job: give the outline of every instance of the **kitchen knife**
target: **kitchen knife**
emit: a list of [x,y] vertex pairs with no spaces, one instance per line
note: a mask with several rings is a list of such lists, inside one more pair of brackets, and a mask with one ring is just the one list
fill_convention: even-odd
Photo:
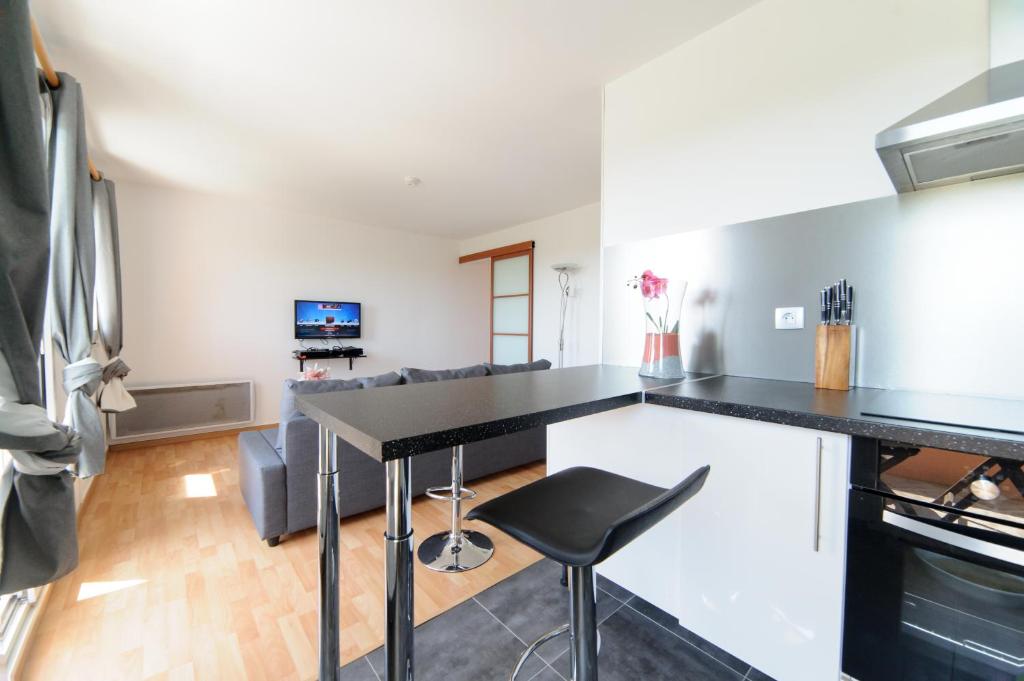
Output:
[[820,324],[828,324],[828,313],[827,290],[823,288],[819,291],[820,314]]
[[854,297],[854,288],[850,286],[847,293],[847,324],[852,325],[853,321]]
[[847,297],[848,287],[846,279],[841,279],[839,283],[840,309],[839,324],[845,324],[847,320]]
[[841,303],[840,298],[840,284],[837,282],[834,287],[833,292],[832,310],[833,312],[833,324],[836,325],[840,323],[840,307]]

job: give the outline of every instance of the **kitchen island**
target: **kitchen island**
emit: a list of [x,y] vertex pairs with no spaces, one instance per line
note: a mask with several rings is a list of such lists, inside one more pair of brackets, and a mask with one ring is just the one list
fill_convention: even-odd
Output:
[[635,369],[599,365],[550,371],[539,371],[299,396],[295,399],[299,410],[319,424],[318,527],[320,560],[319,647],[319,679],[334,681],[339,667],[338,622],[338,491],[337,438],[342,438],[386,466],[386,534],[385,597],[386,607],[385,656],[386,677],[390,680],[413,680],[413,529],[411,523],[411,460],[418,455],[444,447],[455,447],[509,433],[621,408],[640,403],[646,390],[676,384],[678,380],[651,380],[638,377]]
[[[854,390],[847,393],[817,391],[809,384],[693,374],[680,381],[639,379],[634,368],[595,366],[304,396],[297,398],[299,409],[321,425],[320,510],[321,570],[320,639],[321,679],[333,679],[337,668],[337,475],[335,436],[340,437],[387,466],[386,666],[388,679],[413,679],[412,571],[413,551],[409,481],[411,460],[418,454],[542,425],[549,427],[549,469],[582,463],[630,468],[635,477],[664,486],[682,478],[683,469],[698,461],[713,464],[712,480],[731,480],[778,493],[784,502],[777,506],[781,518],[800,517],[800,521],[773,528],[779,534],[771,541],[770,515],[737,491],[728,508],[717,509],[718,525],[699,517],[696,502],[685,527],[666,525],[661,536],[651,532],[650,542],[669,537],[653,570],[638,581],[648,584],[664,581],[659,606],[676,615],[680,608],[678,579],[665,578],[678,566],[684,541],[701,539],[713,545],[721,529],[754,517],[762,521],[758,527],[733,527],[733,540],[717,555],[700,555],[701,569],[712,578],[718,565],[762,560],[751,548],[773,552],[778,579],[785,593],[768,595],[787,605],[809,600],[827,635],[818,638],[822,667],[838,668],[835,640],[841,627],[842,588],[850,435],[855,435],[984,453],[1024,456],[1024,438],[1017,435],[864,416],[860,404],[885,391]],[[790,621],[782,635],[813,640],[818,631],[801,631],[795,614],[777,607],[774,618]],[[719,451],[735,453],[749,467],[715,465]],[[713,422],[671,416],[708,411]],[[799,544],[813,553],[807,556],[786,550]],[[815,582],[810,590],[787,570]],[[685,444],[696,459],[675,451]],[[605,414],[607,432],[598,432]],[[631,559],[625,554],[618,570]]]

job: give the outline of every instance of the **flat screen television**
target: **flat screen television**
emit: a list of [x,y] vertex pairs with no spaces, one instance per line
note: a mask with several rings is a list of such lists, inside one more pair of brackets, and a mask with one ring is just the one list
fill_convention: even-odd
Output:
[[294,300],[294,326],[296,339],[338,339],[361,338],[361,304],[349,302]]

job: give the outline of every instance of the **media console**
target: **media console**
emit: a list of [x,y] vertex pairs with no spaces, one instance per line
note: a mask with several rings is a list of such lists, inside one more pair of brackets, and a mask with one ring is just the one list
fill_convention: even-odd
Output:
[[362,348],[336,346],[332,348],[315,349],[305,348],[292,351],[293,357],[299,361],[299,372],[304,371],[304,363],[309,360],[326,359],[333,359],[340,358],[349,360],[349,367],[352,371],[354,359],[367,357]]

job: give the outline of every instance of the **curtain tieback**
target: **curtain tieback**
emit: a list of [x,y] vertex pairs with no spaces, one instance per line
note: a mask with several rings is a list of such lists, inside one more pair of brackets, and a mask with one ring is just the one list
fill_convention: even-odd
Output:
[[[68,466],[68,462],[55,461],[31,452],[15,450],[11,452],[14,470],[24,474],[37,476],[42,475],[56,475],[65,470]],[[69,450],[77,449],[77,442],[75,447],[69,448]]]
[[102,382],[108,383],[115,378],[122,379],[130,373],[131,369],[118,355],[109,360],[102,370]]
[[130,372],[130,368],[118,355],[110,359],[102,371],[103,385],[99,387],[98,401],[101,411],[109,413],[117,413],[127,411],[136,407],[135,401],[123,384],[123,378]]
[[77,390],[83,390],[88,395],[92,395],[99,386],[103,375],[103,370],[98,361],[90,357],[66,365],[63,371],[63,388],[68,395]]

